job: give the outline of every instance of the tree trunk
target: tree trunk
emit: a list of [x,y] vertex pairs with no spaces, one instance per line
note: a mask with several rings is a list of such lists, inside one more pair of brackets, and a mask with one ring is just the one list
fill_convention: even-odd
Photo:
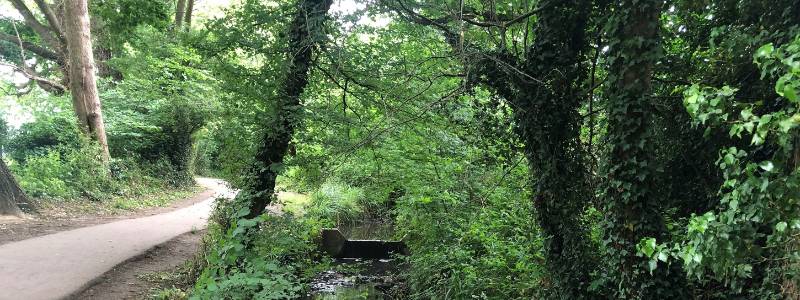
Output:
[[[667,235],[655,187],[655,175],[652,119],[653,109],[650,98],[653,67],[661,56],[661,42],[659,38],[661,0],[624,0],[615,4],[609,35],[610,54],[608,101],[607,109],[608,121],[608,141],[611,146],[606,177],[605,222],[605,237],[608,260],[610,264],[608,271],[614,285],[618,288],[616,298],[633,299],[685,299],[687,295],[683,272],[670,274],[670,266],[659,262],[655,270],[650,274],[649,258],[638,256],[637,244],[645,238],[655,238],[661,243]],[[679,263],[671,267],[679,267]]]
[[65,5],[65,28],[68,46],[70,74],[70,87],[73,105],[79,122],[80,128],[100,145],[102,152],[102,158],[106,163],[110,158],[99,96],[96,83],[95,72],[95,64],[93,56],[87,0],[66,0]]
[[0,158],[0,215],[20,215],[21,213],[17,203],[24,203],[28,201],[27,195],[21,189],[2,158]]
[[533,176],[534,200],[538,221],[546,238],[544,243],[548,269],[553,276],[555,297],[563,299],[590,298],[590,272],[597,270],[596,258],[589,238],[589,231],[582,221],[584,211],[592,196],[587,174],[586,153],[580,141],[580,128],[581,120],[579,112],[584,96],[583,87],[588,71],[580,62],[588,48],[586,29],[592,1],[574,0],[543,0],[537,4],[542,10],[537,15],[537,24],[534,30],[535,40],[525,65],[526,73],[541,80],[542,84],[518,79],[519,91],[516,95],[514,114],[517,125],[517,131],[525,143],[525,150]]
[[[311,66],[313,54],[319,45],[320,41],[316,40],[319,36],[325,36],[321,32],[332,0],[300,0],[299,10],[295,15],[289,29],[289,68],[284,80],[281,84],[278,96],[275,100],[277,104],[275,123],[269,124],[265,128],[266,132],[256,153],[256,163],[251,170],[252,174],[251,182],[245,190],[249,196],[253,197],[250,203],[250,211],[247,217],[252,218],[262,214],[267,206],[271,201],[274,193],[275,181],[277,177],[295,130],[300,120],[299,114],[301,110],[300,97],[308,83],[308,73]],[[273,119],[268,117],[264,119]]]
[[192,16],[193,14],[194,4],[195,0],[185,0],[187,1],[185,15],[185,26],[187,29],[191,29]]
[[178,0],[177,2],[175,20],[175,31],[180,30],[181,27],[184,20],[184,16],[186,4],[186,0]]

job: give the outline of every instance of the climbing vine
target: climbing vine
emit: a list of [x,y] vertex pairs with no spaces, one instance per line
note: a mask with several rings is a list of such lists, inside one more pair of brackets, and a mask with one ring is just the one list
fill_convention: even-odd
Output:
[[609,265],[608,275],[618,287],[616,294],[618,298],[633,299],[659,299],[684,298],[685,288],[681,276],[671,276],[668,268],[663,267],[654,272],[655,266],[650,265],[647,259],[637,256],[636,245],[644,237],[664,237],[666,230],[659,206],[659,196],[654,191],[655,170],[653,156],[653,134],[650,126],[653,110],[650,100],[653,65],[663,56],[659,36],[660,25],[659,18],[663,3],[659,1],[631,1],[619,1],[615,6],[607,28],[609,37],[609,72],[608,105],[607,109],[609,154],[607,164],[604,203],[606,216],[604,241]]

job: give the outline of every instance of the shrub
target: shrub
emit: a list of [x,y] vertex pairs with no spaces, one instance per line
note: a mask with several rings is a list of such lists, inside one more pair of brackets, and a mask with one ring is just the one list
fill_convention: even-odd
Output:
[[22,188],[34,197],[66,199],[82,197],[94,200],[100,200],[108,198],[114,191],[118,190],[119,184],[113,181],[105,166],[100,158],[100,151],[92,144],[85,142],[80,148],[74,149],[63,146],[49,148],[42,154],[28,156],[23,163],[14,166],[14,171]]
[[408,259],[408,282],[414,294],[414,298],[425,299],[445,297],[455,299],[512,299],[533,298],[548,288],[543,267],[542,238],[536,227],[532,204],[519,194],[507,191],[490,202],[482,204],[443,197],[439,199],[407,198],[401,202],[397,228],[410,248],[411,255]]
[[79,146],[81,142],[80,134],[74,117],[68,112],[52,112],[54,113],[36,115],[36,121],[24,124],[17,130],[11,132],[11,137],[7,140],[6,151],[13,160],[20,162],[24,162],[27,157],[46,153],[50,149],[61,146],[74,148]]
[[[224,201],[218,201],[218,206],[211,219],[216,221],[210,224],[208,243],[212,245],[205,254],[206,267],[198,279],[193,292],[192,299],[291,299],[301,297],[311,277],[328,265],[319,263],[320,256],[315,251],[313,240],[319,231],[318,223],[294,218],[288,215],[282,216],[263,215],[254,219],[237,219],[247,214],[247,209],[236,209],[231,205],[225,205]],[[249,239],[246,232],[258,231]],[[231,223],[230,219],[237,220]]]
[[67,198],[73,196],[73,190],[67,186],[66,182],[62,178],[62,174],[66,174],[67,166],[63,163],[60,152],[51,149],[42,155],[32,155],[26,158],[25,164],[14,170],[20,185],[28,194],[34,197],[61,198]]

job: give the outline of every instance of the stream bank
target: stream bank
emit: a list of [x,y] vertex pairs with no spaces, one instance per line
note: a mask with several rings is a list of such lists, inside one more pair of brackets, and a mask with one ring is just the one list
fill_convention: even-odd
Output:
[[[385,259],[335,258],[330,269],[320,273],[311,281],[309,293],[302,299],[315,300],[364,299],[400,299],[405,289],[400,275],[403,268],[403,257],[393,257]],[[393,227],[389,223],[365,221],[353,224],[340,225],[339,229],[349,240],[392,240],[394,232]]]

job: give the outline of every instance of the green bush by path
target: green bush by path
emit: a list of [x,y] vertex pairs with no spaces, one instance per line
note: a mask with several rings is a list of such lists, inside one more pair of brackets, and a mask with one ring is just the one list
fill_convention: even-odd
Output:
[[[293,299],[303,296],[311,277],[328,267],[323,256],[317,252],[314,240],[319,234],[320,224],[307,218],[296,218],[291,215],[277,216],[265,214],[251,220],[239,218],[247,214],[247,208],[235,210],[235,205],[223,199],[217,201],[217,207],[210,223],[207,246],[203,261],[206,265],[196,282],[191,299]],[[247,231],[254,232],[248,236]]]

